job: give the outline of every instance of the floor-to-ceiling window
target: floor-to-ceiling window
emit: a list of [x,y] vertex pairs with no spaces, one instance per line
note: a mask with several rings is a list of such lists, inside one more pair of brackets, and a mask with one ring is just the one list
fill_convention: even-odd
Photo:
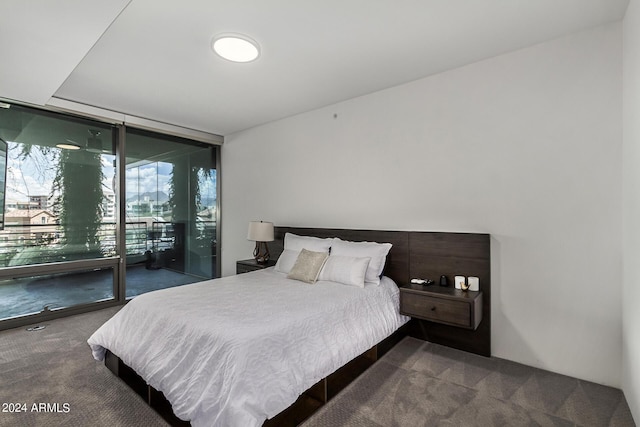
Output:
[[218,147],[170,136],[131,129],[118,125],[16,105],[0,109],[0,140],[7,145],[4,215],[4,228],[0,230],[0,329],[39,320],[124,302],[128,298],[152,290],[189,283],[217,276],[217,165]]
[[113,194],[109,177],[113,170],[115,127],[103,123],[13,105],[0,109],[0,138],[7,143],[4,219],[4,227],[0,232],[0,320],[53,312],[99,302],[115,301],[116,296],[116,280],[118,265],[115,248],[115,224],[103,208],[104,200]]
[[126,267],[127,298],[151,290],[193,282],[216,277],[217,251],[217,183],[216,148],[210,145],[145,131],[127,129],[125,150],[126,212],[126,232],[129,249],[126,258]]

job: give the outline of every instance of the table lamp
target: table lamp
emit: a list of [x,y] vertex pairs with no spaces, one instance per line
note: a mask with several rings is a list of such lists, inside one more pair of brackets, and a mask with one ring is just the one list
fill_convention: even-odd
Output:
[[274,226],[272,222],[256,221],[251,221],[249,224],[247,240],[255,241],[256,245],[254,250],[253,255],[257,263],[263,264],[269,260],[270,256],[267,243],[274,240]]

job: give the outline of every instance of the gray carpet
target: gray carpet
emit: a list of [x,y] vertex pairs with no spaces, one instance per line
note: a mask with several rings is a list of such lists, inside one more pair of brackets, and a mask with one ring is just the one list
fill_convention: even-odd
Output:
[[487,358],[411,338],[406,338],[305,423],[303,427],[461,426],[635,426],[623,394],[620,390],[580,380],[496,358]]
[[[406,338],[353,383],[306,422],[303,427],[420,426],[634,426],[629,409],[620,390],[591,383],[494,358],[486,358],[413,339]],[[0,403],[27,403],[27,413],[0,412],[0,426],[163,426],[167,424],[123,383],[92,358],[86,340],[101,324],[116,312],[117,307],[47,322],[46,329],[36,332],[27,332],[24,327],[0,332]],[[68,412],[43,412],[31,411],[34,403],[48,403],[50,411],[58,404],[61,411],[68,403]]]
[[[86,340],[96,329],[116,312],[119,308],[111,308],[96,312],[45,322],[46,329],[35,332],[28,332],[23,327],[0,332],[0,404],[18,403],[27,405],[27,412],[15,413],[0,412],[0,426],[64,426],[75,427],[98,426],[162,426],[167,424],[134,393],[100,363],[93,359]],[[42,412],[32,411],[34,403],[53,404]],[[65,413],[64,403],[68,403],[69,410]]]

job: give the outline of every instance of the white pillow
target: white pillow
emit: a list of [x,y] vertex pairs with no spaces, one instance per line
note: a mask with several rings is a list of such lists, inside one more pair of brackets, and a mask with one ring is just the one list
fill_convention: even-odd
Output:
[[278,259],[274,268],[274,270],[282,273],[289,274],[302,249],[318,252],[328,252],[332,242],[332,238],[327,238],[323,239],[309,236],[301,236],[290,233],[286,233],[284,239],[284,250]]
[[301,236],[286,232],[284,239],[284,249],[287,250],[287,249],[299,252],[303,249],[319,252],[328,252],[333,240],[329,238],[321,238],[306,236]]
[[393,245],[389,243],[363,242],[358,242],[344,241],[338,238],[334,238],[331,247],[331,255],[336,255],[363,258],[369,257],[370,261],[368,265],[365,277],[365,282],[377,285],[380,283],[380,278],[386,261],[386,257]]
[[318,280],[324,280],[364,288],[366,270],[369,264],[371,257],[360,258],[334,255],[330,255],[320,273]]
[[274,270],[283,273],[288,274],[295,263],[300,251],[296,251],[288,249],[285,249],[281,254],[278,259],[274,268]]

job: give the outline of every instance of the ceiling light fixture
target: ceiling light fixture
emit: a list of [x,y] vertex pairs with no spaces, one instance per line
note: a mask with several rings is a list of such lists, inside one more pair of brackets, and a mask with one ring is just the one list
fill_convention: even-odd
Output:
[[66,138],[66,142],[57,144],[56,145],[57,148],[71,150],[78,150],[81,148],[80,145],[73,141]]
[[259,57],[260,53],[259,45],[256,41],[245,35],[228,33],[215,36],[212,41],[212,48],[214,52],[224,59],[234,62],[241,62],[241,63],[254,61]]

